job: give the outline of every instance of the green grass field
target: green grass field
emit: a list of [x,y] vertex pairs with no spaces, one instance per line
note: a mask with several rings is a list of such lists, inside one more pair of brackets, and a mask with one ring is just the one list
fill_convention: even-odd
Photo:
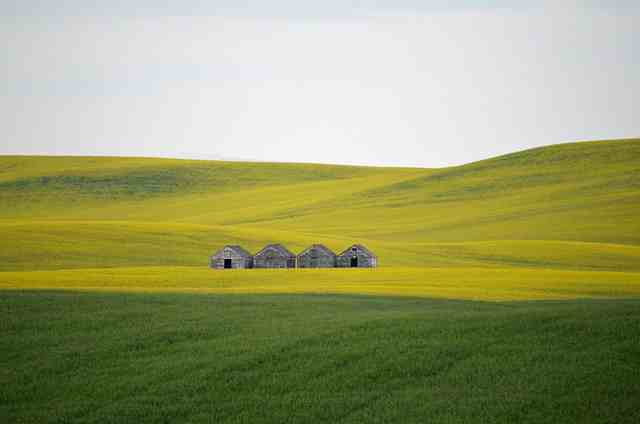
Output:
[[[637,422],[640,382],[640,139],[554,145],[456,167],[432,169],[253,163],[132,158],[0,156],[0,422],[310,422]],[[339,252],[356,241],[377,252],[381,267],[374,270],[208,270],[208,256],[227,243],[241,244],[253,252],[276,241],[297,252],[318,241]]]
[[293,422],[361,422],[443,423],[476,422],[509,423],[637,423],[640,418],[638,403],[640,396],[640,300],[545,301],[505,303],[382,297],[311,295],[271,295],[103,294],[50,291],[28,292],[0,292],[1,329],[0,410],[4,422],[228,422],[232,423]]

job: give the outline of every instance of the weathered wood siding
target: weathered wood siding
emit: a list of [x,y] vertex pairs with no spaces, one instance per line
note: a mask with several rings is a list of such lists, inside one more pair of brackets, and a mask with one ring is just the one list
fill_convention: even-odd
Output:
[[298,255],[297,260],[297,264],[298,268],[332,268],[336,266],[336,258],[335,254],[327,252],[320,248],[312,247]]
[[347,268],[356,266],[360,268],[373,268],[378,266],[378,260],[375,254],[362,245],[357,244],[337,255],[325,246],[321,244],[315,244],[296,256],[281,244],[269,244],[254,256],[239,245],[229,245],[217,252],[209,258],[209,267],[216,269],[224,269],[226,261],[231,260],[230,267],[234,269],[249,268],[330,268],[336,267]]
[[294,255],[285,254],[277,249],[272,247],[268,247],[254,256],[254,268],[294,268],[295,266],[296,260]]
[[357,257],[357,268],[370,268],[377,267],[377,258],[373,255],[366,251],[356,246],[355,246],[337,256],[336,266],[340,268],[345,268],[352,267],[351,262],[353,257]]
[[229,247],[226,247],[221,250],[215,254],[210,257],[210,268],[219,269],[224,269],[224,259],[231,259],[231,268],[234,269],[253,268],[253,259],[250,255],[248,257],[237,252],[233,249]]

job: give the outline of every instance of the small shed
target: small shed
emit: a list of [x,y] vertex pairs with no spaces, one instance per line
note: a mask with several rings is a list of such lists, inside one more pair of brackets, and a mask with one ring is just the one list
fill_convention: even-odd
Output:
[[253,268],[253,256],[247,251],[240,246],[236,245],[227,245],[210,257],[210,268],[219,269],[232,269]]
[[296,262],[296,256],[294,254],[281,244],[270,244],[254,255],[254,268],[295,268]]
[[314,244],[302,252],[297,257],[297,264],[298,268],[332,268],[336,266],[336,254],[322,244]]
[[361,268],[370,268],[377,267],[378,263],[378,259],[376,255],[364,246],[359,244],[354,244],[337,256],[337,267],[346,268],[344,267]]

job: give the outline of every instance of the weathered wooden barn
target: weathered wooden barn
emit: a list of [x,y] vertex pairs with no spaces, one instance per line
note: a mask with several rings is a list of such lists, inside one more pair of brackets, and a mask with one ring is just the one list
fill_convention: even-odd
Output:
[[296,256],[281,244],[270,244],[254,255],[254,268],[295,268],[296,264]]
[[227,245],[210,257],[210,267],[217,269],[230,269],[253,268],[253,256],[248,251],[237,245]]
[[331,268],[336,266],[336,254],[325,246],[320,244],[314,244],[302,252],[297,257],[297,268]]
[[378,266],[378,259],[375,254],[365,247],[359,244],[355,244],[350,247],[338,255],[336,261],[336,266],[343,268],[347,267],[358,268],[370,268]]

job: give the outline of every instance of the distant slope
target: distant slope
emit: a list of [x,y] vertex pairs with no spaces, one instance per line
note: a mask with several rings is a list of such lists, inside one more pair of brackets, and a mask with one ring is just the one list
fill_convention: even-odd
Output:
[[205,266],[207,254],[228,242],[242,243],[254,251],[267,242],[283,242],[296,251],[313,242],[322,242],[337,250],[355,241],[366,243],[379,252],[382,266],[534,267],[565,269],[638,271],[640,264],[640,139],[563,144],[524,151],[458,167],[440,169],[384,168],[297,164],[275,164],[133,158],[0,157],[0,229],[4,235],[0,243],[0,270],[16,270],[174,265]]
[[68,212],[68,201],[79,206],[101,208],[105,206],[129,201],[138,204],[142,201],[153,199],[165,199],[196,194],[236,192],[242,190],[330,180],[335,181],[371,175],[383,171],[378,168],[363,168],[332,165],[292,164],[272,164],[140,158],[0,156],[0,198],[1,216],[25,217],[59,215]]

